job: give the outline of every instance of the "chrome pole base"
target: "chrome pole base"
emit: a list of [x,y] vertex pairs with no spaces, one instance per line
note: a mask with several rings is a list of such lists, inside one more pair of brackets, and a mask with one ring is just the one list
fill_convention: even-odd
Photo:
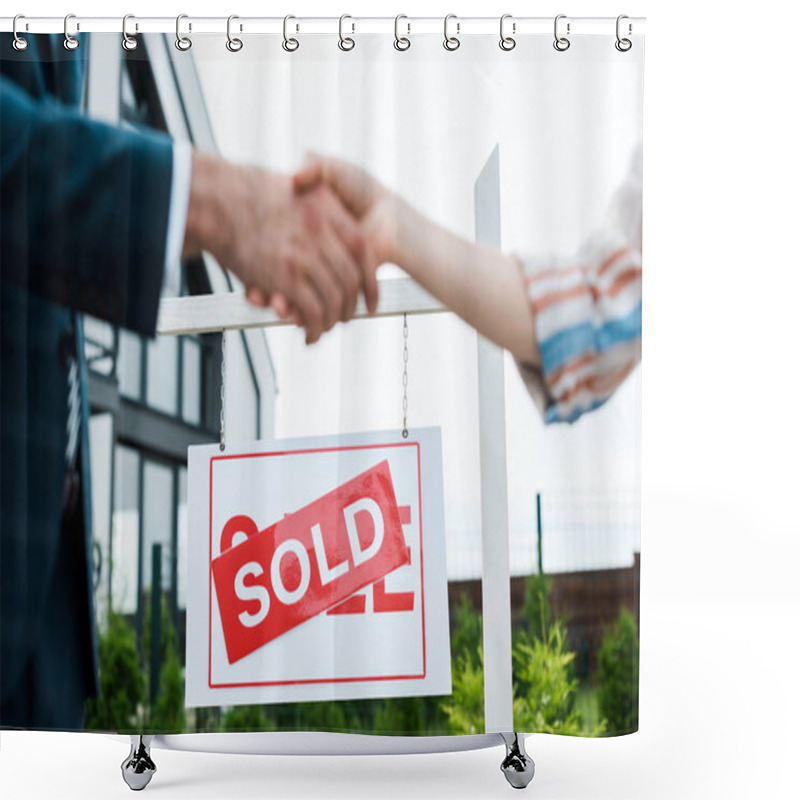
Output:
[[500,767],[508,782],[513,788],[520,789],[526,788],[535,775],[535,764],[525,750],[523,737],[515,733],[502,734],[502,736],[506,747],[506,756]]
[[131,748],[130,753],[121,766],[122,776],[127,785],[134,791],[139,791],[145,788],[149,783],[156,771],[156,766],[150,755],[150,745],[154,737],[150,735],[131,735]]

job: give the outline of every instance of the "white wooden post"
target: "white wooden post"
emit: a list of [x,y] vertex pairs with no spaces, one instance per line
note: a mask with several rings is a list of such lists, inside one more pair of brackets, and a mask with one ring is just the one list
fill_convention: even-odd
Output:
[[[483,575],[482,582],[485,713],[485,733],[509,733],[514,731],[511,656],[511,627],[505,405],[504,392],[504,357],[503,350],[479,335],[478,340],[478,377]],[[501,242],[500,207],[499,147],[495,147],[475,184],[476,240],[499,248]]]

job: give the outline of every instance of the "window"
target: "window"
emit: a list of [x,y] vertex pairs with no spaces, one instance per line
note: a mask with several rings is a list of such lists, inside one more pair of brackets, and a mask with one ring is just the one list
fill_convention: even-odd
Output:
[[168,592],[172,589],[171,568],[176,530],[176,514],[174,493],[175,467],[145,459],[143,469],[142,518],[142,574],[141,587],[144,592],[148,592],[152,587],[153,575],[153,545],[161,544],[161,585],[163,591]]
[[112,609],[125,614],[135,614],[138,610],[139,527],[140,517],[140,457],[136,450],[118,444],[115,455],[114,478],[114,506],[112,514],[111,573]]
[[201,420],[201,362],[202,352],[200,343],[195,339],[185,337],[181,340],[182,352],[182,404],[181,413],[184,420],[190,424],[199,424]]
[[146,401],[147,405],[159,411],[174,416],[178,413],[178,374],[179,370],[178,355],[178,341],[176,337],[169,337],[159,337],[147,342],[147,365],[146,369],[147,381]]
[[142,391],[142,349],[141,338],[123,329],[119,333],[119,347],[117,359],[117,376],[119,383],[119,390],[121,394],[132,399],[140,400]]

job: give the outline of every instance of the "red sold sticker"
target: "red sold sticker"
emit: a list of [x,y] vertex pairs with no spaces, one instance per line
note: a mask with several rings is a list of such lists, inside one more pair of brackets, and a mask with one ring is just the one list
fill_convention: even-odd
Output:
[[[260,531],[250,516],[234,516],[225,524],[221,539],[222,552],[211,564],[229,663],[233,663],[320,613],[336,606],[362,588],[374,583],[410,561],[388,462],[385,460],[282,520]],[[233,547],[233,538],[238,533],[245,534],[246,540]]]

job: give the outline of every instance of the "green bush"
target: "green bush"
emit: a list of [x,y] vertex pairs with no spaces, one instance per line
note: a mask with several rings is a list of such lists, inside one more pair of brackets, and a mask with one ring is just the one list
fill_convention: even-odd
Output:
[[[147,732],[185,732],[186,725],[184,675],[177,646],[177,637],[173,626],[169,609],[169,600],[166,592],[162,597],[161,604],[160,667],[157,693],[153,705],[147,709],[146,728]],[[143,666],[149,685],[151,647],[152,600],[149,594],[145,598],[143,637]],[[148,698],[153,694],[149,691]]]
[[455,610],[451,634],[452,694],[439,700],[439,712],[451,732],[461,734],[483,733],[485,729],[484,716],[483,656],[482,635],[482,615],[476,611],[467,595],[462,595],[460,601]]
[[219,732],[223,715],[220,707],[201,707],[189,710],[189,730],[196,732]]
[[100,689],[98,697],[88,700],[85,711],[85,729],[90,730],[102,730],[139,733],[144,732],[183,732],[187,729],[186,720],[183,670],[177,646],[177,639],[169,614],[167,602],[162,602],[161,651],[162,655],[158,693],[154,704],[150,707],[148,694],[150,642],[150,604],[148,599],[145,611],[145,634],[143,638],[144,655],[140,658],[135,632],[122,615],[113,611],[109,612],[107,628],[99,637]]
[[523,629],[530,633],[534,636],[543,640],[547,638],[549,628],[553,621],[552,614],[549,603],[549,596],[552,589],[552,578],[543,574],[532,574],[527,577],[525,599],[522,610],[523,620]]
[[482,650],[479,650],[475,658],[465,654],[453,660],[453,689],[451,697],[443,700],[441,707],[453,734],[476,734],[485,732],[484,697],[484,675]]
[[462,594],[459,603],[455,608],[454,619],[450,636],[451,642],[451,651],[453,658],[467,656],[474,657],[482,651],[482,627],[481,614],[476,611],[468,595]]
[[609,730],[615,732],[632,732],[638,730],[639,662],[639,643],[634,616],[627,610],[622,608],[618,620],[605,632],[598,656],[598,665],[597,674],[599,703],[601,714],[606,718]]
[[85,725],[86,730],[99,730],[123,733],[137,733],[141,731],[141,708],[145,698],[145,681],[138,654],[135,632],[127,623],[122,615],[112,611],[109,615],[107,629],[99,637],[100,683],[99,696],[86,702]]
[[264,707],[257,705],[237,706],[227,709],[223,714],[219,729],[224,732],[255,732],[276,730],[274,724],[265,714]]
[[389,698],[378,702],[371,729],[377,732],[405,735],[414,734],[437,735],[448,730],[447,720],[440,706],[440,698],[431,696],[425,697],[411,697]]
[[543,574],[534,574],[527,577],[522,625],[515,633],[512,651],[514,683],[514,722],[516,730],[574,735],[581,734],[594,734],[603,727],[584,721],[577,706],[578,684],[573,671],[574,653],[568,650],[566,644],[566,629],[563,623],[554,619],[548,598],[552,589],[552,578]]
[[[596,735],[604,730],[603,723],[585,725],[575,703],[578,684],[571,673],[574,654],[566,649],[566,631],[563,623],[553,620],[548,601],[551,584],[549,577],[535,575],[528,579],[524,609],[525,625],[515,635],[512,650],[514,669],[514,723],[517,731]],[[457,608],[451,637],[453,660],[453,691],[451,697],[442,699],[441,708],[453,733],[464,734],[482,733],[485,729],[483,652],[481,644],[482,618],[465,598]]]
[[602,723],[594,729],[587,730],[575,705],[578,682],[573,676],[572,665],[574,654],[566,649],[566,631],[562,622],[551,623],[544,640],[523,633],[514,644],[512,655],[514,666],[514,719],[515,729],[527,732],[596,735],[604,730]]
[[185,699],[184,676],[177,650],[174,631],[171,626],[164,633],[166,652],[166,656],[162,664],[158,693],[155,704],[151,711],[148,729],[154,732],[184,732],[186,728]]

